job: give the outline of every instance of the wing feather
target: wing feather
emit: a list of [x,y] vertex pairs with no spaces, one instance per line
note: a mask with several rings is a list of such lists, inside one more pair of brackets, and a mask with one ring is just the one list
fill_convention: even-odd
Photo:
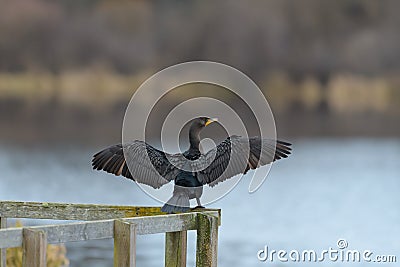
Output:
[[92,163],[93,169],[102,170],[117,175],[121,175],[134,181],[148,185],[154,188],[158,188],[174,179],[179,170],[168,161],[167,156],[174,158],[177,155],[171,155],[157,149],[142,141],[135,141],[125,145],[119,144],[111,146],[97,153],[93,156]]
[[204,155],[204,159],[209,159],[211,155],[215,154],[215,158],[208,167],[198,172],[198,178],[201,183],[213,186],[234,176],[242,173],[246,173],[249,169],[255,169],[259,167],[270,163],[276,160],[287,157],[291,152],[290,144],[286,142],[271,140],[273,139],[262,139],[258,137],[247,138],[239,136],[230,136],[213,149]]

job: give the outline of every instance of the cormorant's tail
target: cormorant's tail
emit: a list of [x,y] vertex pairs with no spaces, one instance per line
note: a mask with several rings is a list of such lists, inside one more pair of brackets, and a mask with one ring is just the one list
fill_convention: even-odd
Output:
[[183,212],[187,212],[190,208],[189,195],[184,192],[181,192],[177,193],[175,191],[173,195],[161,209],[162,212],[170,213]]

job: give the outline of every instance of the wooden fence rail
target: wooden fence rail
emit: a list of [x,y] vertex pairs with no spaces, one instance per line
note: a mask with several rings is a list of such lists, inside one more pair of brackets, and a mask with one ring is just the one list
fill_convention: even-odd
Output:
[[[6,257],[5,249],[11,247],[23,247],[23,265],[29,267],[39,267],[46,266],[46,253],[47,243],[61,243],[99,239],[114,238],[114,266],[136,266],[136,236],[149,234],[166,233],[165,244],[165,266],[186,266],[187,244],[187,230],[197,230],[196,257],[196,266],[217,266],[217,254],[218,228],[220,224],[220,210],[207,209],[185,213],[167,215],[161,212],[160,208],[152,207],[111,206],[103,205],[75,204],[48,203],[18,202],[2,201],[0,205],[0,247],[1,251],[0,260],[0,267],[5,267]],[[6,228],[7,218],[20,218],[66,220],[77,220],[82,221],[60,224],[45,225],[17,228]]]

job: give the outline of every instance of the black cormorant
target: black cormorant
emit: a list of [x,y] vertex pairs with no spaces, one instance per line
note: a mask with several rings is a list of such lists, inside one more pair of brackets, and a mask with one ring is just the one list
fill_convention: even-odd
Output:
[[[137,140],[127,144],[119,144],[111,146],[94,155],[92,161],[93,169],[102,170],[117,175],[121,175],[134,181],[148,185],[156,189],[173,180],[175,184],[172,198],[163,206],[161,210],[168,213],[179,212],[184,212],[190,209],[189,200],[195,198],[199,207],[201,207],[200,200],[204,185],[214,185],[238,174],[245,173],[250,169],[255,169],[260,166],[268,164],[276,160],[287,157],[291,152],[290,143],[257,137],[248,138],[239,136],[230,136],[213,149],[204,154],[200,150],[200,133],[203,128],[217,120],[204,117],[193,119],[189,132],[190,147],[185,153],[169,154],[159,150],[144,142]],[[206,164],[204,168],[195,168],[195,170],[185,167],[188,161],[198,164]],[[127,160],[124,156],[124,149],[126,155],[129,155]],[[230,160],[232,160],[231,165],[227,168]],[[145,156],[147,152],[149,161]],[[263,140],[263,146],[260,145]]]

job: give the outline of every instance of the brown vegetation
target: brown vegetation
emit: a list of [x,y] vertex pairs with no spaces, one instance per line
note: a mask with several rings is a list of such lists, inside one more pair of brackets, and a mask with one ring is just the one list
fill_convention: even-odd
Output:
[[[50,243],[47,247],[47,252],[46,256],[47,260],[47,267],[64,267],[69,266],[69,261],[66,255],[67,251],[65,245],[61,244],[55,245]],[[22,247],[17,247],[15,248],[7,248],[7,254],[6,265],[12,267],[18,267],[22,266]],[[22,223],[19,221],[17,221],[15,227],[22,227]]]
[[380,134],[397,135],[400,131],[393,125],[400,113],[400,52],[400,38],[398,32],[400,2],[393,0],[372,1],[352,0],[323,1],[319,0],[293,1],[289,0],[251,1],[171,1],[122,1],[92,0],[88,1],[0,0],[0,137],[6,141],[22,134],[25,139],[91,139],[100,132],[107,138],[119,139],[123,113],[131,95],[141,82],[160,69],[187,60],[211,60],[229,64],[241,70],[254,79],[267,97],[278,120],[278,127],[292,135]]

